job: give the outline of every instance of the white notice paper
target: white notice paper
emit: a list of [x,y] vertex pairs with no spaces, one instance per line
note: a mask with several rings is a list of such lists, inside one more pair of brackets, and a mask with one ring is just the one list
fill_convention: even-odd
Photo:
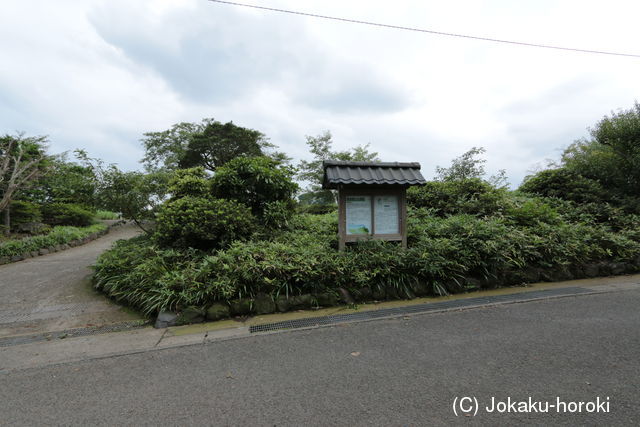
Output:
[[374,215],[375,219],[375,234],[400,234],[399,225],[399,215],[398,196],[375,196],[375,203]]
[[371,196],[348,196],[346,199],[346,233],[350,235],[365,234],[370,234],[372,229],[371,224]]

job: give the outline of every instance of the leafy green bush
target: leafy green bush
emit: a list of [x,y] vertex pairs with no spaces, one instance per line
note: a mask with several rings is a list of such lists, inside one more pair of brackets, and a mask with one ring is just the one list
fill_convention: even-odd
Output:
[[255,230],[255,221],[249,208],[233,200],[213,199],[187,196],[182,198],[165,203],[161,208],[158,214],[155,235],[158,242],[166,247],[209,249],[225,247],[235,240],[248,238]]
[[103,220],[115,220],[120,219],[120,214],[111,211],[105,210],[97,210],[95,216],[96,219]]
[[65,225],[83,227],[92,224],[94,217],[94,213],[78,205],[73,204],[55,203],[42,205],[42,211],[44,222],[50,225]]
[[[254,215],[262,217],[268,205],[274,202],[291,202],[298,187],[292,180],[293,171],[280,165],[272,159],[267,157],[238,157],[230,161],[223,166],[217,169],[212,181],[212,191],[214,196],[225,199],[235,200],[250,207]],[[291,209],[295,206],[292,202]]]
[[294,202],[291,200],[281,200],[272,202],[266,203],[262,214],[262,223],[267,231],[268,232],[275,229],[284,229],[289,227],[289,223],[294,213]]
[[309,214],[320,215],[333,212],[337,212],[338,206],[334,203],[332,204],[310,204],[298,205],[297,212],[302,214],[307,213]]
[[552,207],[540,199],[533,198],[522,200],[512,200],[514,201],[513,205],[508,208],[505,214],[511,223],[521,226],[535,226],[541,223],[556,224],[560,222],[560,217],[557,211]]
[[518,189],[522,192],[545,197],[551,197],[583,203],[600,202],[610,200],[610,198],[602,187],[599,182],[582,176],[575,172],[565,168],[553,169],[545,170],[527,178]]
[[192,249],[184,250],[158,248],[148,236],[142,236],[127,240],[118,241],[111,250],[102,254],[96,263],[94,281],[95,287],[118,301],[139,309],[146,314],[152,314],[164,309],[175,309],[179,306],[203,305],[219,299],[232,298],[233,292],[209,278],[210,273],[214,268],[202,254]]
[[37,204],[26,201],[14,200],[10,206],[10,216],[12,229],[19,225],[32,222],[40,222],[42,219],[42,212]]
[[188,196],[197,197],[206,197],[210,192],[210,184],[203,167],[195,167],[188,169],[179,169],[175,171],[169,182],[168,192],[173,195],[171,196],[175,199]]
[[433,213],[439,216],[445,216],[459,214],[468,214],[480,216],[494,215],[505,209],[506,191],[502,189],[497,189],[490,184],[478,178],[468,178],[468,179],[448,181],[431,181],[420,187],[411,187],[407,192],[407,201],[410,206],[431,209]]
[[112,297],[150,314],[163,309],[180,309],[194,305],[202,307],[217,301],[228,301],[266,294],[272,297],[310,294],[337,293],[338,288],[345,288],[354,295],[367,295],[371,298],[410,298],[415,295],[439,295],[541,280],[558,280],[579,272],[586,265],[608,261],[636,265],[640,252],[639,236],[632,231],[614,232],[602,225],[570,222],[540,199],[514,198],[505,205],[504,214],[485,217],[468,214],[459,214],[442,217],[425,208],[410,208],[408,220],[408,248],[404,250],[394,242],[366,241],[350,246],[342,253],[337,250],[337,214],[314,215],[306,214],[292,216],[287,229],[273,230],[270,239],[239,241],[217,250],[163,249],[147,238],[121,243],[101,256],[96,267],[96,286]]
[[48,234],[7,241],[0,244],[0,256],[5,256],[9,257],[18,255],[57,245],[66,244],[72,241],[84,238],[92,234],[102,232],[108,228],[103,224],[95,224],[87,227],[81,228],[70,226],[56,226]]

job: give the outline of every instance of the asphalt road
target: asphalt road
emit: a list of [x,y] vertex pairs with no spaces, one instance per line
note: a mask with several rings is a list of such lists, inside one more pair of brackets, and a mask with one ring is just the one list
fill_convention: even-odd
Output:
[[[63,424],[68,425],[445,425],[465,423],[489,425],[535,424],[586,425],[640,425],[640,288],[617,292],[492,307],[257,336],[0,374],[0,424],[19,425]],[[544,401],[591,401],[609,398],[610,413],[587,414],[539,413],[488,414],[483,408],[491,404],[491,398]],[[480,409],[476,417],[455,416],[451,407],[455,397],[477,397]]]
[[0,266],[0,337],[41,333],[77,327],[94,326],[133,320],[141,318],[124,310],[93,290],[90,283],[91,268],[100,254],[109,248],[117,239],[129,239],[141,232],[134,226],[129,224],[111,229],[108,234],[86,244],[54,253]]

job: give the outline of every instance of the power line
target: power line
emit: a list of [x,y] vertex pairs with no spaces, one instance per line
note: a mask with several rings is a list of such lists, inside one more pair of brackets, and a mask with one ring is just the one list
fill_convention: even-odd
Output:
[[501,39],[438,31],[412,27],[408,27],[353,19],[330,16],[291,10],[268,7],[221,0],[208,0],[217,3],[276,12],[323,19],[344,22],[394,29],[408,31],[432,34],[436,35],[470,39],[499,43],[532,47],[578,52],[583,53],[640,58],[640,54],[635,54],[616,52],[584,49],[532,43]]

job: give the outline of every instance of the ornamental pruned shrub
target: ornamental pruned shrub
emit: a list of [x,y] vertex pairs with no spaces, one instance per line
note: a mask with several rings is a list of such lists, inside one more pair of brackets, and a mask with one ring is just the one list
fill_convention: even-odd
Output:
[[407,192],[407,201],[409,205],[418,208],[427,208],[440,217],[458,214],[467,214],[479,216],[485,216],[500,213],[506,208],[506,191],[495,187],[479,178],[468,178],[450,181],[432,181],[423,186],[410,188]]
[[564,168],[544,170],[526,178],[526,179],[519,189],[522,192],[545,197],[552,197],[581,203],[600,202],[607,201],[611,199],[598,181],[586,178],[573,171]]
[[[266,157],[237,157],[218,169],[212,179],[212,191],[214,196],[225,199],[235,200],[248,206],[254,215],[262,217],[268,208],[273,208],[273,202],[284,202],[288,203],[293,201],[293,197],[298,187],[292,180],[293,171],[287,167],[281,165],[273,159]],[[290,211],[294,209],[294,203],[290,203]]]
[[162,246],[180,248],[193,248],[205,250],[226,247],[233,241],[247,239],[255,230],[255,219],[248,207],[233,200],[227,200],[187,196],[182,198],[165,203],[158,213],[155,234],[157,240]]
[[207,176],[203,167],[193,167],[195,168],[183,169],[179,169],[174,172],[172,177],[169,182],[168,190],[173,199],[189,196],[198,197],[206,197],[210,192],[210,185]]

